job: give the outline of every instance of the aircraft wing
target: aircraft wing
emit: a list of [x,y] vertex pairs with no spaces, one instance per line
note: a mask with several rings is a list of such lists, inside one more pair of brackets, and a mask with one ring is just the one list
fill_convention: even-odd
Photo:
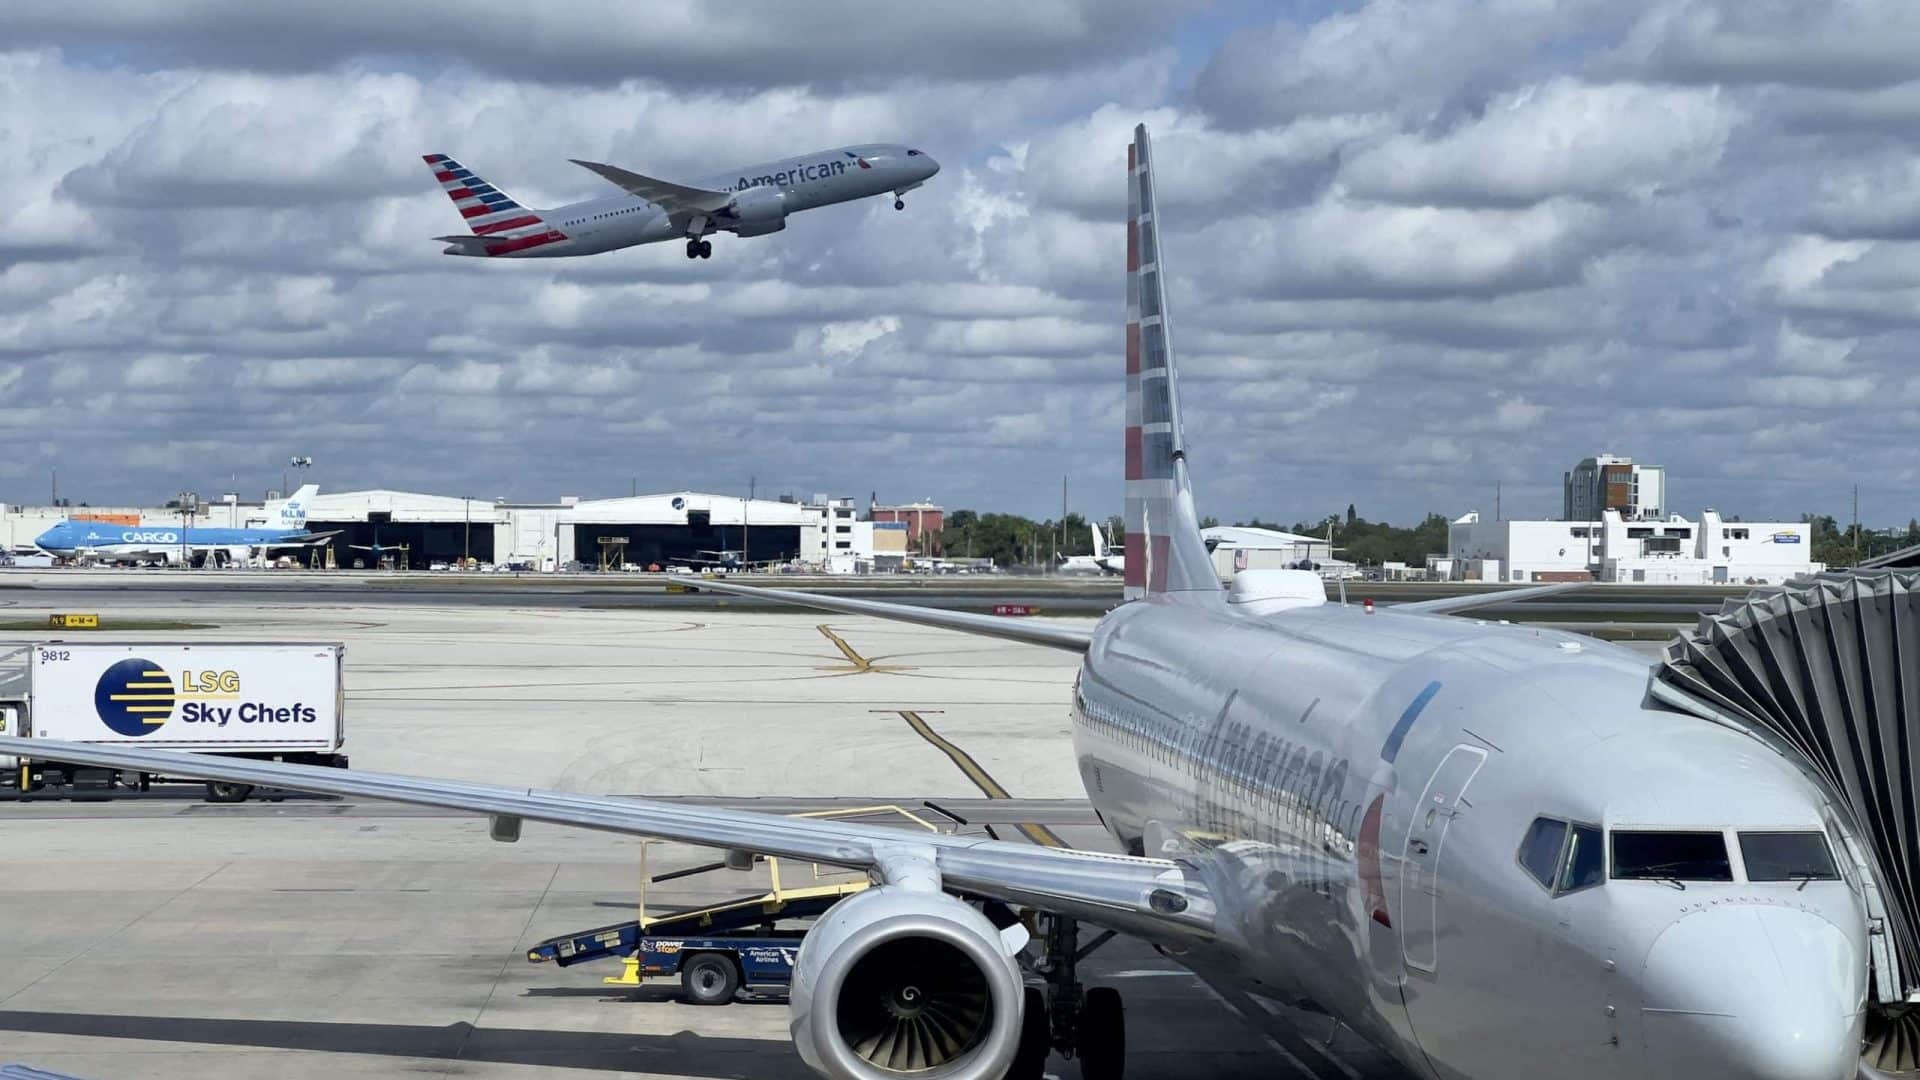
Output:
[[732,203],[734,196],[730,193],[686,186],[641,175],[615,166],[569,158],[575,164],[587,169],[634,195],[661,207],[671,215],[680,212],[716,213]]
[[1007,617],[961,612],[789,590],[744,586],[701,578],[671,576],[669,581],[706,591],[743,596],[849,614],[871,616],[1086,653],[1092,642],[1092,629],[1047,622],[1038,622],[1026,617]]
[[175,777],[221,781],[343,797],[385,800],[743,851],[876,872],[884,880],[889,862],[902,857],[931,857],[947,889],[1078,918],[1164,944],[1189,943],[1212,936],[1216,906],[1211,892],[1193,871],[1173,861],[1087,852],[980,838],[913,832],[897,828],[620,797],[586,795],[119,746],[0,736],[0,753]]
[[327,532],[295,534],[252,545],[267,550],[276,548],[313,546],[324,542],[330,538],[341,534],[345,530],[335,530]]
[[1517,589],[1506,589],[1407,603],[1394,604],[1384,610],[1406,613],[1437,614],[1451,614],[1479,608],[1533,599],[1570,591],[1585,586],[1585,581],[1543,585]]

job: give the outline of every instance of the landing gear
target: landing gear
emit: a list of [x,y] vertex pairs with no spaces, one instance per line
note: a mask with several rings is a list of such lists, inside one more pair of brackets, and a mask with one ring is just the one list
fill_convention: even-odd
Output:
[[[1123,1004],[1118,990],[1106,987],[1084,988],[1078,979],[1077,964],[1114,937],[1113,931],[1104,931],[1085,946],[1080,946],[1077,921],[1067,917],[1041,915],[1043,954],[1033,967],[1046,981],[1043,1007],[1039,1012],[1047,1029],[1046,1044],[1064,1056],[1079,1058],[1082,1080],[1122,1080],[1125,1061],[1125,1028]],[[1029,988],[1026,1020],[1009,1080],[1027,1080],[1041,1073],[1037,1064],[1031,1074],[1019,1071],[1029,1059],[1029,1029],[1035,1021],[1034,999],[1041,991]],[[1037,1062],[1044,1064],[1045,1049],[1038,1051]]]
[[903,199],[896,198],[893,205],[896,211],[903,211],[905,208],[905,204]]
[[697,238],[689,238],[687,242],[686,255],[688,259],[705,258],[710,258],[712,254],[712,246],[710,241]]
[[712,246],[710,241],[706,240],[701,240],[699,246],[699,257],[706,260],[712,256]]
[[1096,987],[1086,991],[1081,1007],[1076,1035],[1076,1046],[1080,1059],[1083,1080],[1121,1080],[1124,1074],[1125,1036],[1124,1010],[1119,991],[1109,987]]

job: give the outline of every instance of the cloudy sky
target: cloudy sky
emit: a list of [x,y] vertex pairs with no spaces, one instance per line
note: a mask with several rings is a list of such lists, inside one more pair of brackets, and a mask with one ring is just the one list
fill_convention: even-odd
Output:
[[[1183,3],[1171,0],[975,0],[874,10],[856,2],[579,0],[573,3],[194,0],[9,0],[0,19],[0,501],[44,502],[54,467],[65,495],[99,504],[278,486],[286,457],[310,454],[327,489],[380,486],[518,499],[676,489],[845,494],[1050,514],[1067,473],[1077,511],[1120,510],[1124,145],[1136,120],[1154,129],[1189,440],[1203,514],[1311,519],[1353,503],[1374,519],[1489,509],[1498,482],[1509,516],[1558,514],[1560,474],[1582,456],[1609,451],[1668,466],[1673,509],[1711,505],[1752,518],[1846,511],[1854,482],[1870,525],[1920,514],[1920,155],[1920,6],[1905,0],[1387,0]],[[607,190],[566,158],[601,159],[670,179],[861,140],[911,142],[946,167],[900,214],[879,200],[807,213],[771,238],[717,237],[710,262],[665,244],[578,260],[447,259],[429,238],[461,226],[418,155],[450,152],[525,203],[551,206]]]

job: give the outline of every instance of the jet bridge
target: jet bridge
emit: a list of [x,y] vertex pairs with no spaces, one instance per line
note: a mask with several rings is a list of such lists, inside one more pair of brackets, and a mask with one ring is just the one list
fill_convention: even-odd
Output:
[[1673,641],[1651,675],[1651,696],[1671,707],[1745,730],[1809,764],[1844,815],[1850,843],[1865,846],[1836,856],[1853,860],[1866,876],[1878,1010],[1870,1022],[1866,1063],[1881,1070],[1920,1070],[1920,571],[1871,570],[1821,575],[1754,592],[1701,619],[1697,628]]

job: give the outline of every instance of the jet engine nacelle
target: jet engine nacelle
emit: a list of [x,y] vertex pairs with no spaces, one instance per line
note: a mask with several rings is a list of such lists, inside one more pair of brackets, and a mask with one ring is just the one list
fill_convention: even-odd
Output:
[[835,904],[809,931],[796,960],[790,994],[790,1030],[797,1049],[810,1068],[836,1080],[884,1080],[909,1076],[931,1080],[1000,1080],[1013,1059],[1022,1023],[1025,989],[1015,955],[1028,939],[1021,926],[1002,932],[975,908],[942,892],[880,885]]
[[759,236],[783,230],[786,226],[785,220],[787,212],[784,193],[778,187],[770,186],[750,187],[738,193],[728,211],[732,223],[725,227],[740,237]]

